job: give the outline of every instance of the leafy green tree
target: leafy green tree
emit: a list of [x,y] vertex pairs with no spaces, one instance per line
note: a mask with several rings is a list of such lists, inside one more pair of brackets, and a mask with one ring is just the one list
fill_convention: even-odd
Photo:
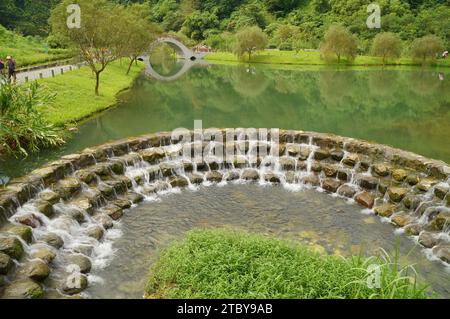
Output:
[[219,27],[219,21],[217,17],[214,13],[196,11],[188,16],[184,22],[182,28],[182,32],[186,34],[189,37],[195,40],[199,41],[205,39],[205,31]]
[[385,64],[388,58],[396,58],[400,57],[402,50],[402,44],[400,38],[396,34],[389,32],[381,33],[376,35],[373,42],[371,51],[373,55],[377,56],[382,58],[383,64]]
[[439,55],[442,51],[444,47],[442,41],[439,37],[432,35],[428,35],[421,38],[414,40],[411,47],[411,55],[413,59],[421,61],[423,63],[425,63],[429,60],[435,60]]
[[340,63],[342,57],[344,57],[349,61],[354,60],[357,54],[357,40],[355,36],[351,33],[346,28],[338,24],[336,24],[331,26],[326,32],[324,37],[324,41],[321,46],[321,51],[324,57],[328,59],[334,54],[337,58],[338,63]]
[[74,2],[71,0],[64,0],[53,10],[50,18],[53,32],[67,38],[71,43],[77,47],[81,55],[96,77],[95,94],[99,95],[100,76],[109,64],[120,57],[123,53],[127,44],[127,35],[125,31],[127,18],[126,20],[124,16],[124,7],[117,5],[113,5],[105,0],[89,1],[91,0],[76,0],[80,6],[82,16],[80,28],[68,28],[67,23],[67,14],[66,9],[68,5]]
[[149,21],[147,17],[148,15],[148,6],[140,4],[135,4],[126,8],[124,14],[124,32],[123,39],[126,39],[126,45],[123,46],[123,51],[121,55],[129,58],[130,62],[126,73],[129,74],[133,63],[136,62],[138,57],[146,52],[150,46],[157,38],[160,33],[160,31],[157,26]]
[[237,56],[242,57],[246,54],[248,54],[248,60],[250,60],[252,55],[255,51],[260,50],[265,48],[267,43],[267,37],[265,33],[257,26],[247,27],[239,31],[236,35],[236,41],[234,51]]

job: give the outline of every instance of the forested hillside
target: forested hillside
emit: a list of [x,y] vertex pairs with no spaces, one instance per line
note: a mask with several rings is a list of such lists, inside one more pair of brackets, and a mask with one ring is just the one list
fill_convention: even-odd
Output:
[[[276,47],[282,46],[283,38],[280,26],[297,26],[303,34],[305,46],[317,47],[323,36],[324,32],[331,23],[338,22],[344,24],[353,33],[357,35],[360,41],[359,45],[365,51],[368,47],[369,42],[380,30],[369,30],[366,25],[367,14],[367,6],[373,0],[147,0],[110,0],[122,4],[138,2],[149,4],[149,19],[157,23],[166,31],[180,32],[197,42],[206,40],[210,44],[214,44],[219,34],[223,37],[228,32],[234,32],[245,26],[257,25],[269,35],[269,46]],[[450,43],[450,2],[446,0],[378,0],[382,12],[381,31],[389,31],[399,34],[401,39],[408,42],[430,33],[440,36],[448,47]],[[60,0],[1,0],[0,5],[0,24],[28,35],[46,35],[50,31],[47,20],[51,10]]]

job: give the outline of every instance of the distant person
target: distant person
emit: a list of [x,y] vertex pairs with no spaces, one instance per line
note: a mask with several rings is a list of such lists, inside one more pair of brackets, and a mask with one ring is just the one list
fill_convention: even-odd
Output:
[[439,75],[439,80],[443,81],[445,78],[445,77],[444,73],[440,72]]
[[8,76],[8,80],[11,81],[11,78],[14,84],[16,81],[16,63],[14,59],[10,56],[7,57]]
[[442,58],[445,59],[448,57],[449,53],[449,51],[444,51],[442,55]]
[[4,61],[1,59],[0,60],[0,76],[3,76],[4,75],[5,65]]

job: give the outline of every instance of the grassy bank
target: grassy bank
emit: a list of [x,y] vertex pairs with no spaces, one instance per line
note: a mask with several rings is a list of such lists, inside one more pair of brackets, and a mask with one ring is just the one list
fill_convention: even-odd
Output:
[[[151,270],[146,292],[147,298],[319,298],[427,298],[424,288],[415,284],[414,280],[408,276],[408,268],[400,270],[397,264],[373,257],[368,259],[357,256],[350,258],[344,258],[319,254],[306,247],[281,240],[227,230],[195,230],[188,233],[186,240],[171,247],[163,252],[158,262]],[[381,287],[372,289],[367,286],[368,268],[371,264],[380,265]]]
[[[340,63],[327,63],[321,59],[319,51],[301,51],[297,53],[293,51],[265,50],[253,55],[250,61],[251,63],[274,64],[303,65],[337,65],[360,66],[381,66],[382,62],[381,58],[370,56],[359,56],[351,63],[346,62],[345,60]],[[215,53],[208,54],[205,59],[209,61],[220,61],[232,63],[248,62],[248,57],[240,61],[234,54],[227,52],[213,52]],[[386,65],[395,66],[414,66],[419,65],[411,59],[407,58],[401,58],[396,60],[392,60],[386,63]],[[438,60],[436,66],[450,67],[450,59],[446,59],[444,60]]]
[[118,93],[130,87],[135,79],[144,67],[143,62],[133,66],[128,76],[126,75],[127,67],[125,59],[123,62],[117,61],[108,66],[101,75],[100,90],[100,95],[96,96],[94,92],[95,82],[95,76],[87,66],[80,69],[52,78],[44,79],[39,81],[51,92],[57,93],[51,105],[42,110],[46,119],[53,124],[58,125],[79,121],[87,117],[110,107],[116,103],[116,97]]

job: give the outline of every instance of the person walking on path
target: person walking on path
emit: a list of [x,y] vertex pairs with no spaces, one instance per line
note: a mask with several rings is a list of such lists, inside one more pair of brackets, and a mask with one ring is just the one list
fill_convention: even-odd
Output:
[[7,57],[8,76],[8,80],[11,81],[11,77],[12,79],[14,84],[16,81],[16,63],[14,59],[10,56]]
[[0,76],[1,78],[4,74],[5,67],[5,63],[0,57]]

